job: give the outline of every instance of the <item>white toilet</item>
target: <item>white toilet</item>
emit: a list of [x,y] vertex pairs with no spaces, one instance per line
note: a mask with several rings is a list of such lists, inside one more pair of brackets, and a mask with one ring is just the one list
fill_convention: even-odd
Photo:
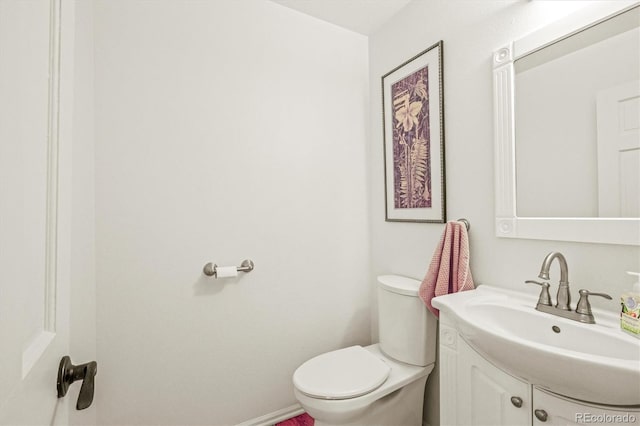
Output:
[[434,367],[436,348],[436,328],[437,320],[418,297],[420,282],[414,279],[392,275],[378,276],[378,299],[379,343],[366,347],[354,346],[319,355],[304,363],[294,372],[293,379],[295,396],[304,409],[314,418],[316,426],[333,425],[411,425],[418,426],[422,424],[422,415],[424,391],[427,378]]

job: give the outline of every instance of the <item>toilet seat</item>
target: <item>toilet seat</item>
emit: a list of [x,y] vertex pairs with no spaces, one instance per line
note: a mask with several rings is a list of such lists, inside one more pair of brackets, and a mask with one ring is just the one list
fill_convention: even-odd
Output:
[[375,356],[361,346],[354,346],[319,355],[301,365],[294,373],[293,380],[295,387],[301,392],[313,398],[328,399],[344,399],[355,398],[369,393],[377,388],[386,381],[391,369],[383,360]]

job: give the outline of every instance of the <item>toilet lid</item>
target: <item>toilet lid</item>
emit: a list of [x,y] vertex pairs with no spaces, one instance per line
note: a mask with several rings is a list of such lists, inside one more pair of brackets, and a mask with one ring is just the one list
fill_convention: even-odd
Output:
[[390,372],[390,367],[382,360],[360,346],[353,346],[320,355],[309,360],[300,366],[293,375],[294,386],[301,392],[311,397],[327,399],[343,399],[354,398],[368,393],[380,386],[387,378]]

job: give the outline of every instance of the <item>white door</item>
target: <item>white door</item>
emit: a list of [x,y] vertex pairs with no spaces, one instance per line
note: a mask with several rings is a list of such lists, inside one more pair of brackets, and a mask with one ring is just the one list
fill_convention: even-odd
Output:
[[72,53],[73,33],[62,32],[60,25],[68,17],[73,20],[72,8],[66,12],[58,0],[0,0],[0,425],[65,423],[67,400],[57,398],[56,379],[60,358],[68,354],[69,335],[70,158],[71,77],[67,56],[61,54],[60,34]]
[[640,81],[636,80],[599,92],[597,96],[597,132],[598,154],[598,183],[599,217],[640,217]]

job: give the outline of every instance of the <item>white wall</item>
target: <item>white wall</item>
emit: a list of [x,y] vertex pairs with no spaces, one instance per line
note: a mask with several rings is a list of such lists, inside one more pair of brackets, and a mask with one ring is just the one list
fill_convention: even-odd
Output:
[[[290,377],[299,364],[319,353],[353,344],[367,344],[370,340],[370,298],[365,139],[368,128],[367,39],[264,0],[170,1],[98,0],[95,5],[95,120],[97,327],[99,362],[98,424],[234,424],[295,404]],[[255,261],[255,270],[234,280],[218,280],[202,277],[202,266],[210,260],[222,265],[238,265],[245,257]]]
[[[381,273],[398,273],[422,279],[442,230],[443,225],[384,222],[383,142],[382,138],[380,77],[390,70],[439,40],[444,41],[444,85],[446,166],[448,218],[454,220],[465,216],[470,222],[471,266],[475,282],[536,293],[537,288],[528,288],[523,281],[537,277],[543,257],[550,251],[559,250],[568,258],[571,284],[575,292],[580,288],[610,292],[614,301],[594,300],[593,306],[614,310],[619,308],[618,295],[632,284],[624,271],[640,269],[640,252],[639,247],[495,238],[494,230],[492,51],[590,2],[566,1],[543,2],[498,1],[434,0],[412,2],[381,29],[370,37],[371,135],[369,147],[371,240],[372,244],[372,271],[374,276]],[[437,425],[437,374],[429,381],[428,420]],[[552,272],[553,282],[558,279],[558,271],[554,265]]]

